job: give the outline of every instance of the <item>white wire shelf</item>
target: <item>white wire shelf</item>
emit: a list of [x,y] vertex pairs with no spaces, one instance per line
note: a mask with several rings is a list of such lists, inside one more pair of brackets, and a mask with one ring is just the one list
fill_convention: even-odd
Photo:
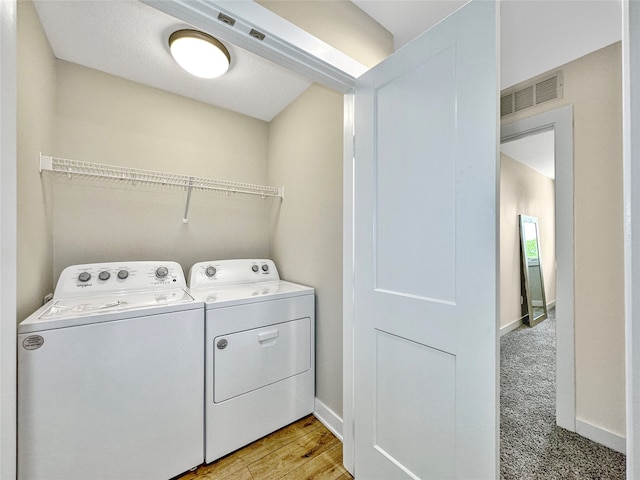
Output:
[[52,157],[40,154],[39,171],[48,171],[65,174],[70,177],[76,175],[91,177],[113,179],[117,180],[161,185],[182,187],[187,190],[187,197],[183,222],[187,224],[191,193],[193,189],[218,191],[230,194],[242,194],[258,196],[264,199],[269,198],[277,198],[284,199],[284,187],[273,187],[184,175],[175,174],[125,167]]

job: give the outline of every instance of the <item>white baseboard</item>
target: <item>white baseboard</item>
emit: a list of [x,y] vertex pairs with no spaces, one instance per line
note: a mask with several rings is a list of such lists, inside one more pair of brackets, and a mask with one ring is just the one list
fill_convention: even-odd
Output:
[[[525,315],[520,318],[500,328],[499,335],[502,336],[514,330],[523,325],[523,321],[526,315]],[[548,310],[555,307],[556,300],[547,303],[547,308]]]
[[342,430],[343,432],[343,419],[339,416],[325,404],[317,398],[315,398],[315,407],[314,416],[338,438],[343,442]]
[[589,423],[579,419],[576,419],[576,433],[595,442],[605,446],[622,454],[626,454],[626,438],[603,428]]
[[526,317],[524,316],[519,319],[516,320],[511,323],[500,328],[499,335],[502,336],[516,329],[522,325],[523,325],[523,319]]

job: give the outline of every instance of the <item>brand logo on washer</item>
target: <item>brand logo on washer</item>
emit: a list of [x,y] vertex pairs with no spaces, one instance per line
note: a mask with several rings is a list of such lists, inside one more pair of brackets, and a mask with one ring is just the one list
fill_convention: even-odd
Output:
[[217,342],[217,348],[223,350],[221,349],[225,349],[228,345],[228,341],[226,339],[222,339]]
[[41,347],[44,343],[44,338],[39,335],[32,335],[25,338],[22,343],[23,348],[27,350],[35,350]]

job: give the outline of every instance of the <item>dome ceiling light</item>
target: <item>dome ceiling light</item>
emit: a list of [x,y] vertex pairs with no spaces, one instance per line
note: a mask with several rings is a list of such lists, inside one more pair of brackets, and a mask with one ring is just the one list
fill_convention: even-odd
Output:
[[222,75],[228,70],[230,63],[230,54],[226,47],[217,39],[205,33],[196,30],[184,29],[172,33],[169,38],[169,46],[172,56],[179,65],[188,72],[197,77],[210,79],[218,77]]

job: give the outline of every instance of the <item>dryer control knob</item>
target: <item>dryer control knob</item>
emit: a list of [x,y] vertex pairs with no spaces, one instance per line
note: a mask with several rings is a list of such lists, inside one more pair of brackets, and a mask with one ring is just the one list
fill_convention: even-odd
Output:
[[126,270],[123,269],[119,271],[117,275],[119,279],[125,280],[124,279],[128,278],[129,274],[130,273]]
[[168,275],[168,271],[167,267],[164,267],[162,266],[157,268],[155,274],[157,278],[164,278]]
[[78,279],[81,282],[88,282],[91,278],[91,274],[87,272],[83,272],[79,274]]
[[262,267],[262,271],[267,272],[269,271],[269,267],[268,264],[263,264]]
[[252,271],[254,272],[258,272],[259,270],[259,269],[258,265],[253,265],[252,267]]
[[98,278],[103,281],[105,281],[109,279],[110,277],[110,273],[107,271],[101,271],[99,274]]
[[216,268],[211,266],[210,266],[206,268],[205,273],[207,277],[211,277],[215,276],[216,272]]

